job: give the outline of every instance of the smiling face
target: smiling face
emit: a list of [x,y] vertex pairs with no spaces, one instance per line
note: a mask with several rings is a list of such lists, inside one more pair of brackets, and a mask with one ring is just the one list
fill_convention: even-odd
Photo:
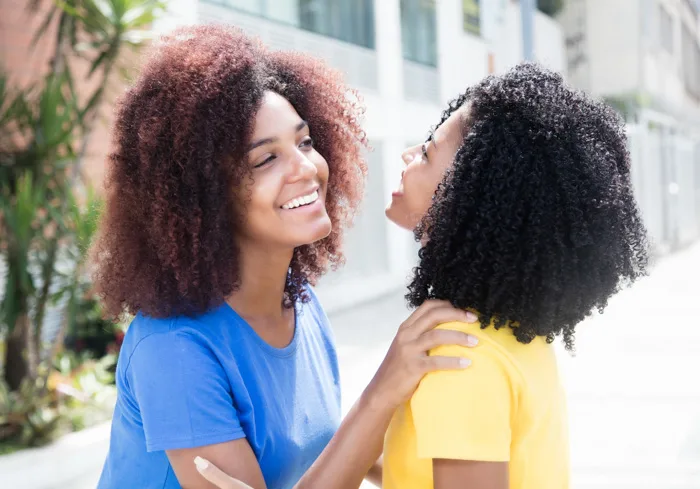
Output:
[[238,238],[266,248],[293,248],[315,242],[328,236],[331,231],[331,221],[326,211],[325,202],[329,172],[327,162],[314,148],[309,126],[286,99],[274,92],[267,92],[255,117],[253,130],[248,143],[245,161],[251,171],[250,179],[241,185],[241,203],[244,208],[242,227]]
[[443,179],[445,172],[453,163],[456,154],[462,144],[465,124],[468,112],[468,104],[453,113],[435,132],[432,138],[425,143],[407,148],[402,154],[402,158],[406,166],[398,189],[392,193],[392,200],[385,212],[387,217],[399,226],[408,230],[415,229],[429,209],[438,186]]

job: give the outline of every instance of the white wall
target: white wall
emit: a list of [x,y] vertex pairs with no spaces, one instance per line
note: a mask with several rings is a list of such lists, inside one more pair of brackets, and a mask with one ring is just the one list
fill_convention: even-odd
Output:
[[193,24],[197,22],[197,16],[198,0],[169,0],[166,4],[166,9],[165,14],[156,19],[154,26],[154,31],[158,34],[167,33],[175,28],[179,26]]
[[590,59],[595,61],[590,64],[591,91],[597,94],[613,94],[634,91],[640,89],[640,34],[641,22],[639,10],[641,3],[637,0],[589,0],[587,6],[587,38]]
[[[493,47],[495,59],[495,74],[503,73],[521,61],[523,56],[523,50],[521,16],[519,3],[508,3],[505,9],[501,26],[495,28]],[[566,74],[566,67],[565,42],[563,31],[556,21],[540,12],[536,12],[533,21],[533,43],[534,59],[551,70]]]
[[488,74],[488,44],[484,39],[467,33],[463,30],[462,6],[460,0],[444,0],[437,2],[438,42],[438,66],[440,73],[440,97],[442,105],[464,91],[470,85],[477,83]]

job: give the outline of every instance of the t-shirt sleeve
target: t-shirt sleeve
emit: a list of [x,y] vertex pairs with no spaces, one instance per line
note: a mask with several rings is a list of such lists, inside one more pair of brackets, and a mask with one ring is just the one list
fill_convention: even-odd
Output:
[[192,335],[181,332],[150,334],[139,342],[132,355],[127,370],[129,385],[138,407],[143,425],[147,450],[154,451],[195,447],[231,441],[245,436],[240,424],[227,378],[222,366],[213,353],[202,340]]
[[421,382],[411,400],[411,407],[417,440],[417,457],[422,458],[504,462],[510,459],[512,395],[511,383],[507,371],[495,347],[483,341],[477,348],[469,349],[457,346],[443,346],[430,351],[431,355],[467,357],[472,360],[471,366],[461,371],[441,371],[428,374]]

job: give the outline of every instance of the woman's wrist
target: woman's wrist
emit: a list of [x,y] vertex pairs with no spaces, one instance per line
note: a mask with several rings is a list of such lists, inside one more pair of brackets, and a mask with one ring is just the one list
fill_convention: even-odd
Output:
[[382,388],[374,378],[365,389],[360,398],[360,404],[362,408],[378,414],[391,416],[398,407],[400,403],[396,401],[388,390]]

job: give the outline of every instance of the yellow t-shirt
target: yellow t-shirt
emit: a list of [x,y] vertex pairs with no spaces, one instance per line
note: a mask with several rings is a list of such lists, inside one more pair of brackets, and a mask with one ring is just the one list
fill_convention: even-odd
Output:
[[383,489],[433,489],[432,458],[480,461],[509,462],[509,489],[567,489],[569,485],[568,426],[564,393],[560,383],[553,346],[539,336],[528,345],[517,342],[510,327],[480,329],[479,324],[447,323],[438,328],[461,330],[477,336],[481,342],[477,347],[469,349],[457,346],[444,346],[431,351],[431,355],[462,356],[472,360],[471,366],[465,370],[433,372],[425,376],[411,399],[396,411],[386,436],[384,450]]

